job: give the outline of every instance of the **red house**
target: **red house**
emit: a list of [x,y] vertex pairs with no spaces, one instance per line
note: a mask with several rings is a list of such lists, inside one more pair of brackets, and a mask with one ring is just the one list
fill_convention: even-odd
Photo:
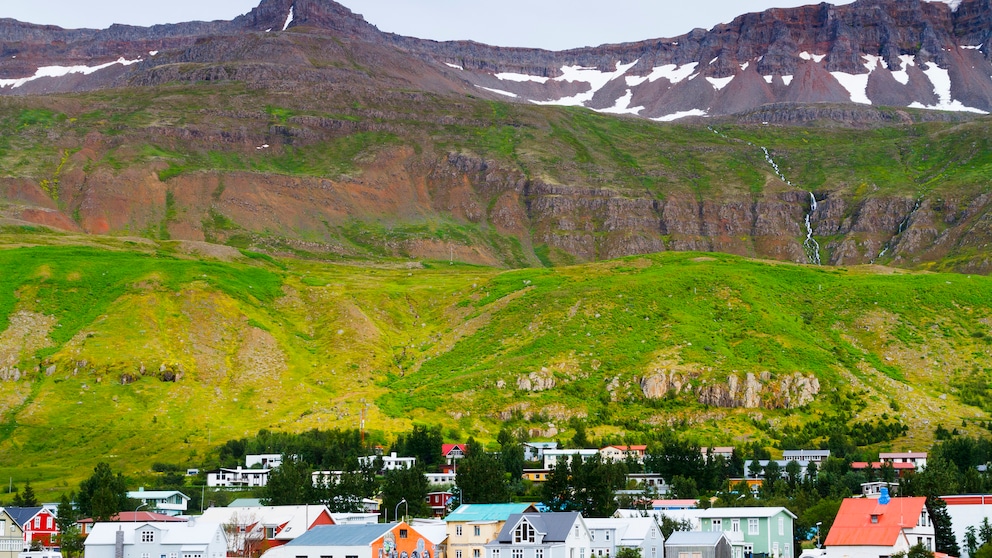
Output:
[[441,491],[437,492],[430,492],[427,496],[427,502],[430,508],[431,508],[432,516],[436,518],[444,518],[448,513],[448,505],[453,497],[453,493],[449,491]]
[[466,453],[466,444],[442,444],[442,456],[446,463],[453,465],[455,461],[464,457]]
[[56,514],[53,509],[42,507],[6,507],[5,509],[14,520],[22,527],[26,547],[35,541],[44,546],[57,545],[58,530],[56,524]]

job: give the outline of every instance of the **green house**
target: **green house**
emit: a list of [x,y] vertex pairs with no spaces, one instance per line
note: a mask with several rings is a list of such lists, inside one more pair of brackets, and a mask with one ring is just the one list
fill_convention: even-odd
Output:
[[731,542],[733,549],[732,558],[792,558],[794,549],[794,525],[795,515],[783,507],[755,507],[753,508],[714,508],[703,510],[700,514],[701,530],[713,532],[723,531]]

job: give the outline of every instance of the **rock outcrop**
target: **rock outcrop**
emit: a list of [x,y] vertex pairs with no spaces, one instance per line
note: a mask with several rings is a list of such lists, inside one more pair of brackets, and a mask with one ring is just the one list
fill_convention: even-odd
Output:
[[657,399],[669,396],[688,396],[693,397],[702,404],[726,408],[742,408],[795,409],[811,404],[821,388],[818,379],[813,374],[805,375],[798,372],[779,378],[772,378],[770,373],[764,372],[760,374],[748,373],[742,378],[736,372],[728,375],[725,383],[716,383],[704,380],[699,374],[664,370],[658,370],[641,380],[642,393],[649,399]]

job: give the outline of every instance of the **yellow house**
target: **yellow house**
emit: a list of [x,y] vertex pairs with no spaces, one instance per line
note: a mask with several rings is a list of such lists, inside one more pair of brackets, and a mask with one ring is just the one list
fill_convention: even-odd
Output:
[[537,512],[535,505],[528,503],[506,503],[502,504],[462,504],[445,518],[447,539],[446,558],[485,558],[485,544],[496,539],[509,516],[513,514]]
[[529,481],[541,483],[546,482],[551,471],[547,469],[525,469],[523,472],[522,478]]

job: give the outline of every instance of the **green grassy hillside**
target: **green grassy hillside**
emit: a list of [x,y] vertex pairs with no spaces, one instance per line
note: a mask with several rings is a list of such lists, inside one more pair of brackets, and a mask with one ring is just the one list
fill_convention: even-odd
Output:
[[[54,235],[6,228],[0,245],[0,378],[0,470],[0,477],[29,480],[47,496],[73,485],[98,461],[107,461],[126,474],[141,478],[155,462],[202,465],[220,443],[266,429],[355,428],[365,406],[368,428],[386,433],[404,431],[414,422],[440,425],[448,439],[491,438],[505,423],[527,427],[538,436],[567,436],[578,418],[599,437],[638,440],[652,430],[672,428],[703,444],[814,444],[829,434],[822,425],[844,424],[863,430],[878,422],[906,424],[909,432],[899,437],[866,435],[862,441],[880,447],[919,449],[929,444],[937,424],[967,430],[983,428],[990,410],[988,394],[992,357],[992,279],[976,276],[897,272],[887,268],[815,268],[699,253],[669,253],[562,268],[507,271],[438,262],[385,261],[375,265],[335,265],[271,257],[194,243]],[[744,406],[748,374],[758,405]]]

